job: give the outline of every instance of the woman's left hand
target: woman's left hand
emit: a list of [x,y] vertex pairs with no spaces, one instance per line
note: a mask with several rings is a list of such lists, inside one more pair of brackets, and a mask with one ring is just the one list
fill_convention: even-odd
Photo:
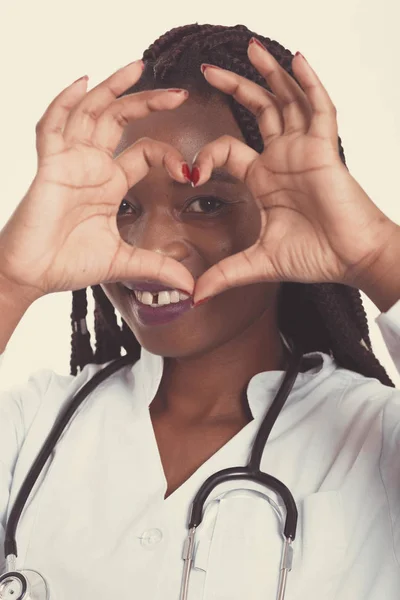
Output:
[[228,70],[205,66],[204,75],[210,84],[233,97],[256,116],[264,144],[264,151],[259,154],[243,142],[231,136],[223,136],[203,147],[194,160],[193,167],[198,167],[196,187],[206,183],[215,167],[225,168],[249,188],[261,212],[261,229],[258,239],[250,248],[224,259],[206,271],[196,283],[194,303],[230,288],[262,281],[316,283],[327,282],[357,286],[379,258],[392,235],[398,236],[400,228],[379,209],[355,180],[341,161],[338,148],[338,132],[335,107],[319,79],[302,55],[296,55],[293,60],[293,71],[300,85],[287,73],[264,47],[255,42],[249,44],[248,55],[252,64],[266,80],[272,93],[253,82]]

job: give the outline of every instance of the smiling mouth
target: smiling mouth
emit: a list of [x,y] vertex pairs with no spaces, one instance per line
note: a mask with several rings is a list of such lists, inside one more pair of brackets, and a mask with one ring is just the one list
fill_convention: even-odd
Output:
[[176,290],[155,292],[132,290],[126,287],[132,308],[137,319],[145,326],[156,326],[165,325],[183,315],[193,308],[193,297]]
[[136,299],[140,304],[154,308],[165,307],[172,304],[179,304],[180,302],[188,300],[190,297],[189,295],[184,293],[177,290],[165,291],[167,290],[156,292],[133,290],[128,290],[132,292]]

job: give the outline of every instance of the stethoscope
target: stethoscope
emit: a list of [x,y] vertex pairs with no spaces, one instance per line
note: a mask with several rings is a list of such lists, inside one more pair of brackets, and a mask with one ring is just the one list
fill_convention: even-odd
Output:
[[[277,600],[284,600],[288,572],[292,569],[293,550],[292,543],[295,539],[298,514],[296,504],[290,491],[282,482],[260,470],[260,465],[264,449],[271,431],[292,389],[301,367],[304,352],[294,349],[284,379],[260,427],[255,439],[247,466],[223,469],[208,478],[199,489],[192,503],[188,526],[188,535],[185,541],[183,554],[184,566],[180,596],[180,600],[187,600],[188,596],[189,578],[193,561],[196,528],[202,523],[205,502],[215,487],[225,482],[235,480],[245,480],[258,483],[271,490],[281,497],[286,509],[285,523],[278,507],[267,495],[268,500],[278,515],[283,525],[282,535],[284,539],[281,560],[278,585]],[[48,585],[42,575],[35,571],[26,569],[20,571],[16,570],[17,547],[16,540],[16,529],[22,512],[29,496],[44,466],[54,449],[62,433],[77,409],[86,397],[103,381],[121,368],[133,363],[129,354],[112,362],[93,376],[78,392],[60,414],[29,471],[18,493],[7,523],[5,533],[4,552],[6,559],[6,573],[0,576],[0,600],[46,600],[50,598]]]

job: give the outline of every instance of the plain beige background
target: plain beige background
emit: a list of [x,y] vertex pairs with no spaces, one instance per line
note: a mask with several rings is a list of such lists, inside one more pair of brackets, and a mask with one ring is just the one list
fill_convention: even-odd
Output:
[[[52,0],[4,0],[0,4],[1,108],[1,181],[0,228],[4,224],[25,193],[36,172],[35,125],[50,102],[62,89],[84,74],[90,75],[88,90],[124,64],[139,58],[151,42],[170,28],[194,22],[229,25],[244,24],[254,31],[278,41],[293,52],[300,50],[318,73],[338,110],[338,123],[350,172],[388,217],[400,224],[400,200],[399,167],[400,147],[398,27],[400,20],[399,0],[341,0],[303,0],[235,2],[223,0],[142,2],[119,0],[104,2],[89,0],[56,1]],[[25,379],[38,368],[50,368],[62,374],[69,374],[71,292],[48,296],[38,301],[27,312],[10,341],[5,354],[0,381],[0,388],[7,388]],[[363,295],[375,352],[396,385],[400,388],[400,376],[394,366],[375,321],[379,310]]]

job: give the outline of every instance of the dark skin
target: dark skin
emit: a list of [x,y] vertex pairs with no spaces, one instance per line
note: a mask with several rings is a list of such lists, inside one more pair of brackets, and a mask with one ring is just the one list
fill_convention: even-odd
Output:
[[[205,461],[246,425],[252,419],[246,396],[246,388],[251,378],[259,372],[286,369],[288,353],[280,338],[277,320],[277,302],[281,284],[268,282],[234,288],[224,292],[167,324],[149,327],[139,322],[131,308],[128,292],[119,284],[102,284],[105,293],[129,326],[142,347],[153,353],[164,357],[164,372],[159,388],[151,404],[150,413],[168,486],[166,497],[176,489]],[[118,225],[121,236],[127,243],[167,255],[183,263],[196,280],[213,264],[252,245],[260,230],[260,213],[253,198],[245,185],[226,173],[231,181],[211,180],[197,189],[175,181],[162,169],[153,169],[147,176],[130,190],[119,213]],[[148,137],[168,143],[177,148],[190,166],[198,151],[207,143],[225,134],[243,138],[230,109],[217,98],[207,101],[192,96],[175,111],[158,112],[128,125],[117,151],[117,155],[141,137]],[[203,200],[194,202],[199,197],[208,197]]]

